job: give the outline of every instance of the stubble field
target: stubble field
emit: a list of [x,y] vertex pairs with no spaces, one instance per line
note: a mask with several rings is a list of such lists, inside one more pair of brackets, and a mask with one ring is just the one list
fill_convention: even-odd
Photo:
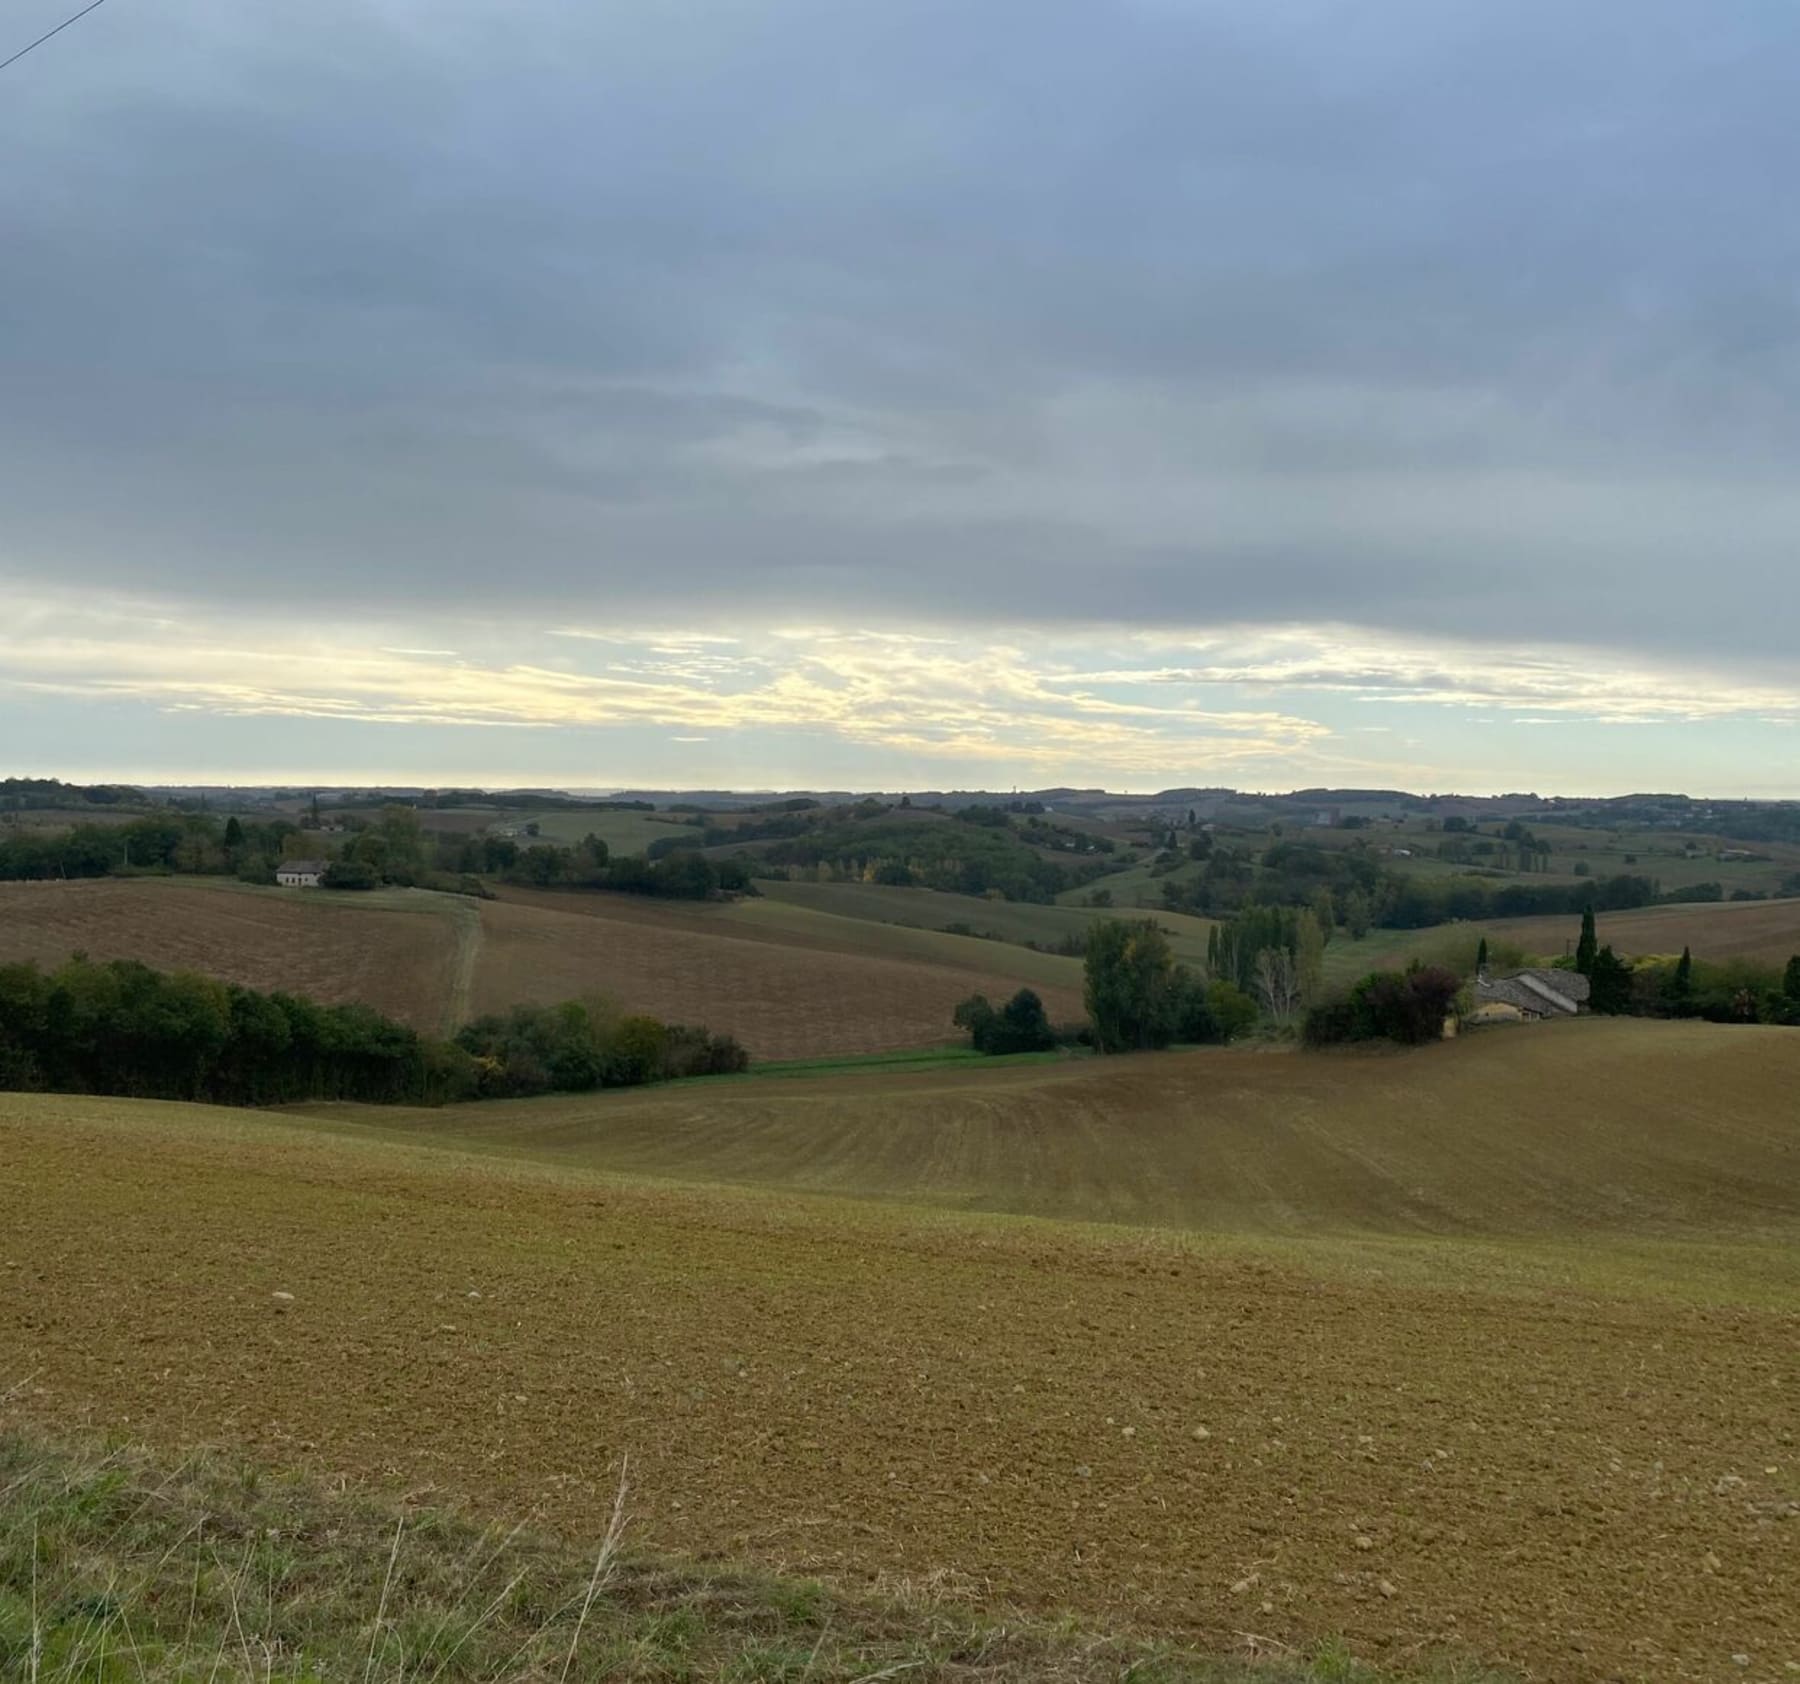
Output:
[[1800,1268],[1800,1125],[1786,1102],[1800,1069],[1781,1031],[1599,1023],[1498,1034],[1385,1060],[1193,1054],[1117,1062],[1110,1096],[1084,1067],[691,1085],[662,1092],[415,1114],[345,1110],[282,1117],[58,1097],[0,1096],[0,1338],[20,1415],[180,1444],[219,1438],[284,1465],[461,1495],[577,1533],[599,1530],[618,1454],[631,1453],[643,1540],[702,1559],[727,1554],[845,1578],[929,1578],[989,1605],[1065,1610],[1239,1650],[1339,1634],[1389,1665],[1460,1649],[1554,1680],[1783,1678],[1800,1658]]

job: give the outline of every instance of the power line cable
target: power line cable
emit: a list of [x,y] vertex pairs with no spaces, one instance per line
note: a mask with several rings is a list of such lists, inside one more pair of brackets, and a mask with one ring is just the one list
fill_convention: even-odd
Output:
[[102,4],[105,0],[90,0],[89,4],[38,38],[0,62],[0,72],[21,58]]

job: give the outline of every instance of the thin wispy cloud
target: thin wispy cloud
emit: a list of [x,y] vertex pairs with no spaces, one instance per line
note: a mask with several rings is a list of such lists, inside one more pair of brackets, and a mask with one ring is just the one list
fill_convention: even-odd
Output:
[[[971,778],[1024,770],[1045,780],[1310,782],[1331,774],[1364,779],[1396,764],[1366,739],[1394,734],[1392,725],[1366,720],[1371,706],[1465,718],[1473,730],[1495,721],[1587,727],[1730,721],[1800,721],[1800,687],[1751,684],[1717,673],[1646,670],[1573,647],[1520,657],[1480,644],[1375,648],[1335,628],[1241,628],[1203,641],[1098,627],[1084,640],[1009,627],[982,638],[811,627],[804,638],[748,633],[695,651],[654,631],[615,630],[570,660],[568,640],[545,633],[517,640],[458,629],[454,653],[345,639],[326,623],[188,617],[168,639],[133,637],[129,620],[66,601],[52,611],[39,602],[7,618],[33,627],[28,635],[0,631],[0,694],[146,707],[174,719],[249,720],[616,736],[654,727],[671,743],[731,742],[748,758],[767,735],[801,733],[826,752],[906,757]],[[1466,775],[1490,782],[1501,774],[1467,750]]]

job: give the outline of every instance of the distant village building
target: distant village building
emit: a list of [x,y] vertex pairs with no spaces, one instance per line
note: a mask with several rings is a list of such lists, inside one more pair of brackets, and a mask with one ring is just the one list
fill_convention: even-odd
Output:
[[290,860],[282,863],[277,868],[276,877],[278,885],[286,887],[307,888],[320,886],[329,862],[321,860]]
[[1586,1006],[1590,991],[1589,978],[1577,972],[1552,968],[1525,969],[1501,978],[1478,977],[1475,987],[1475,1008],[1469,1020],[1476,1024],[1515,1021],[1528,1021],[1577,1016]]

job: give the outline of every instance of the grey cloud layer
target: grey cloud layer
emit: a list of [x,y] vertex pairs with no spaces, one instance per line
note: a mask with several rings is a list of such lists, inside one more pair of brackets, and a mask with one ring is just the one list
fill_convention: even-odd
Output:
[[220,602],[266,600],[273,570],[301,568],[316,600],[375,611],[428,596],[461,608],[624,618],[832,615],[1192,624],[1329,620],[1506,639],[1544,635],[1781,664],[1800,629],[1800,502],[1786,471],[1799,443],[1791,95],[1800,31],[1791,5],[1334,3],[816,3],[315,5],[280,11],[190,0],[160,8],[109,7],[7,73],[4,146],[0,574],[109,581]]

